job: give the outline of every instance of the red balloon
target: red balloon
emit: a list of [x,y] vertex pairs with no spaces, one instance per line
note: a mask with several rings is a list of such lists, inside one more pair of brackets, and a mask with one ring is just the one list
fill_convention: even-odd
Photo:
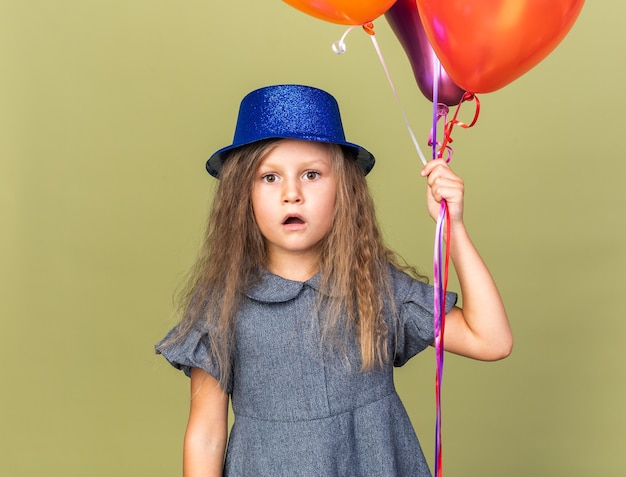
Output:
[[393,5],[396,0],[282,0],[286,3],[298,9],[303,12],[320,19],[335,23],[351,25],[362,25],[367,23],[382,15]]
[[[415,0],[397,0],[395,4],[386,12],[385,17],[406,53],[412,68],[418,86],[423,95],[432,103],[433,99],[434,67],[437,62],[437,57],[425,33]],[[438,78],[438,93],[437,97],[438,103],[443,103],[449,106],[458,104],[464,94],[464,90],[458,87],[449,76],[442,66]]]
[[561,42],[576,20],[584,4],[583,0],[416,0],[425,31],[434,49],[451,78],[462,88],[473,93],[487,93],[499,89],[521,76],[540,62]]

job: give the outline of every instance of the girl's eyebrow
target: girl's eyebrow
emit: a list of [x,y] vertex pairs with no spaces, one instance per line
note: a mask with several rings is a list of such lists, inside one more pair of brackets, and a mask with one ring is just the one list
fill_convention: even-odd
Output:
[[[303,170],[312,169],[329,168],[331,167],[330,163],[321,158],[319,159],[314,159],[298,164],[298,168]],[[262,161],[258,166],[257,170],[279,170],[284,168],[285,166],[278,161],[274,162],[266,162]]]

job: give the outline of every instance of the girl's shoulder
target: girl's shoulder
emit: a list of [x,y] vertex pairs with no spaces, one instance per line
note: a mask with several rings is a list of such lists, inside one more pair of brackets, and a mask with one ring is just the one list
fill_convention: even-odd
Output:
[[396,298],[405,295],[415,288],[422,289],[428,289],[429,287],[426,277],[419,275],[416,270],[411,267],[405,267],[392,263],[388,263],[388,271],[392,289]]
[[[428,282],[427,278],[420,275],[414,277],[415,270],[412,269],[406,270],[390,263],[389,268],[393,298],[396,306],[401,308],[416,305],[432,312],[435,295],[435,288]],[[458,297],[456,292],[446,291],[445,298],[446,308],[446,312],[457,303]]]

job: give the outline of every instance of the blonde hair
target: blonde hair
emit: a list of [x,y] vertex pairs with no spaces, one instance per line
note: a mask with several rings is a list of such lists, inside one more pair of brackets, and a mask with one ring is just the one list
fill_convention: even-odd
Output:
[[[388,268],[390,264],[419,276],[415,269],[400,264],[395,254],[384,245],[376,218],[374,205],[363,173],[350,152],[330,143],[328,147],[337,181],[337,192],[331,229],[320,245],[319,265],[321,289],[327,297],[332,297],[322,322],[322,340],[331,344],[331,348],[340,354],[342,347],[340,336],[345,336],[344,330],[352,328],[356,334],[360,348],[362,370],[370,370],[381,366],[390,359],[387,341],[388,327],[383,315],[383,296],[392,299],[391,285]],[[212,358],[217,362],[220,372],[219,381],[225,389],[230,379],[236,313],[246,290],[258,280],[267,258],[264,239],[256,223],[252,209],[251,192],[258,164],[281,140],[267,140],[236,149],[227,159],[220,173],[220,180],[212,205],[203,246],[181,295],[180,309],[184,314],[178,335],[172,340],[181,339],[195,323],[206,321],[210,336]]]

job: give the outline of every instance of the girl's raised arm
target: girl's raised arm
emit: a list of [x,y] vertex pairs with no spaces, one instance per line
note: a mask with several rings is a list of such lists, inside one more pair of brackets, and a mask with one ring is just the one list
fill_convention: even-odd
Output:
[[198,368],[191,368],[191,389],[190,412],[184,440],[183,473],[184,477],[209,477],[222,476],[222,472],[228,432],[228,396],[213,376]]
[[447,351],[476,359],[492,361],[504,358],[510,354],[513,344],[513,338],[506,311],[495,283],[489,271],[472,242],[465,227],[463,216],[464,183],[449,167],[444,160],[438,159],[428,163],[421,173],[428,178],[428,187],[427,198],[429,211],[433,219],[437,217],[442,199],[446,200],[450,217],[450,256],[460,283],[463,309],[455,307],[446,315],[444,346]]

